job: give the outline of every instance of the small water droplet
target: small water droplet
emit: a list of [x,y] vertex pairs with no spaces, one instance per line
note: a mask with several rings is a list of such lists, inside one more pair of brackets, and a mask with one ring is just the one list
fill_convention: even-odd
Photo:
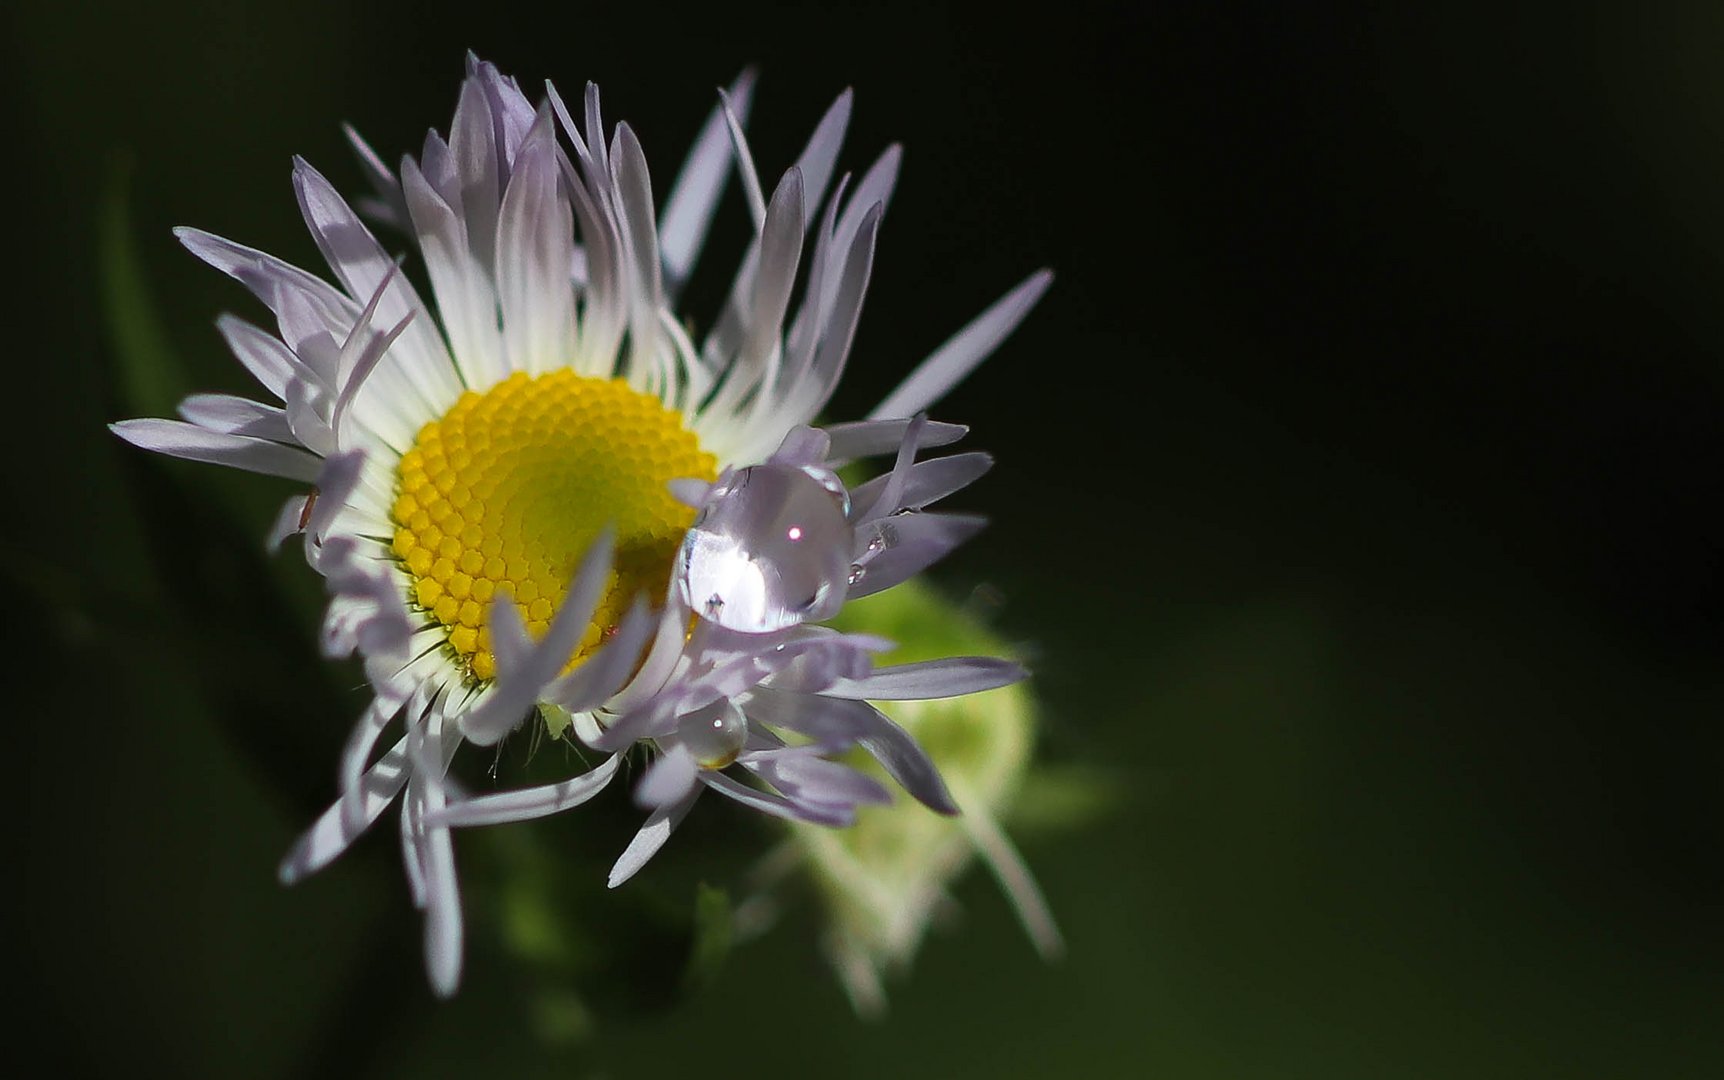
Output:
[[715,769],[723,768],[734,762],[746,743],[748,731],[747,720],[741,710],[727,698],[681,717],[678,722],[678,736],[702,768]]
[[801,623],[830,617],[841,604],[856,537],[846,518],[847,497],[841,483],[826,470],[770,464],[741,469],[707,504],[685,538],[678,556],[677,581],[683,600],[706,619],[728,629],[749,633],[771,632]]
[[860,583],[866,577],[866,568],[859,564],[852,564],[848,575],[847,582],[849,586],[854,586]]

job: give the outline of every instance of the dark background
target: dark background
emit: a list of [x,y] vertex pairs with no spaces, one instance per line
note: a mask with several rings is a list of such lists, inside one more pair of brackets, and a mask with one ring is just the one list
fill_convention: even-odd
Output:
[[[1714,1076],[1724,1064],[1724,851],[1719,498],[1724,465],[1724,9],[1708,4],[1403,9],[1177,3],[982,11],[493,4],[386,9],[307,0],[292,4],[28,5],[8,10],[2,82],[13,198],[3,545],[14,797],[11,975],[25,1042],[63,1073],[280,1076],[665,1075],[687,1070],[858,1076]],[[1034,651],[1049,762],[1096,769],[1120,794],[1101,821],[1025,845],[1071,944],[1064,964],[1039,964],[982,875],[959,887],[968,918],[930,941],[883,1025],[858,1022],[816,955],[807,915],[737,952],[705,993],[654,996],[681,959],[645,946],[583,984],[600,999],[597,1035],[570,1047],[542,1043],[519,965],[476,928],[464,992],[434,1004],[388,835],[290,892],[274,885],[274,862],[321,802],[358,695],[312,653],[315,582],[291,555],[260,576],[257,537],[286,487],[143,458],[101,428],[192,388],[244,390],[209,323],[220,310],[259,311],[238,288],[178,250],[167,228],[192,223],[315,266],[288,184],[289,154],[302,152],[350,192],[361,184],[336,125],[350,120],[390,159],[448,123],[468,47],[533,85],[601,82],[608,112],[639,130],[663,193],[717,86],[749,62],[763,70],[750,140],[769,177],[789,163],[832,94],[854,84],[858,106],[842,167],[857,169],[894,138],[908,147],[852,367],[832,414],[860,414],[948,333],[1039,264],[1060,277],[1029,323],[937,415],[968,422],[1002,465],[967,498],[996,524],[935,577],[956,596],[986,584],[999,630]],[[141,295],[114,285],[125,254],[139,267],[167,366],[157,383],[122,366]],[[733,185],[689,310],[710,313],[746,231]],[[553,834],[597,867],[627,839],[631,811],[616,804]],[[677,839],[745,859],[752,825],[736,815]],[[576,892],[598,927],[628,930],[627,901]],[[648,872],[641,893],[680,911],[688,892]]]

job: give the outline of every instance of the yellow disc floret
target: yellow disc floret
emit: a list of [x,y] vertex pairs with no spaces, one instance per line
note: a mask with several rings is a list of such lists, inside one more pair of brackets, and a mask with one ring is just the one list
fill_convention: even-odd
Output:
[[666,482],[681,477],[715,478],[716,461],[683,426],[679,414],[620,380],[588,378],[563,368],[534,378],[519,372],[484,393],[467,391],[442,418],[425,425],[399,464],[393,551],[413,581],[413,595],[419,607],[447,630],[447,644],[466,678],[484,682],[496,674],[487,613],[495,598],[511,598],[534,638],[544,634],[584,553],[608,524],[616,529],[616,553],[608,588],[569,663],[576,664],[597,648],[640,592],[657,604],[665,592],[675,554],[694,513],[671,497]]

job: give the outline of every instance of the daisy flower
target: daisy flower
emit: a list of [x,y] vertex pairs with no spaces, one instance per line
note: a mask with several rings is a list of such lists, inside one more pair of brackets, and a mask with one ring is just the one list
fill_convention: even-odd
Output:
[[[358,209],[404,236],[431,289],[429,304],[351,204],[305,161],[295,160],[292,186],[334,282],[232,241],[190,228],[177,235],[194,254],[239,281],[274,314],[270,329],[226,315],[217,324],[234,355],[279,404],[214,393],[186,398],[177,419],[126,420],[112,429],[143,449],[287,478],[311,486],[281,508],[270,541],[298,535],[331,594],[321,643],[331,657],[359,654],[373,695],[340,756],[337,799],[284,858],[280,876],[289,883],[325,866],[399,798],[403,856],[416,903],[426,911],[426,957],[433,988],[448,994],[459,982],[463,933],[450,827],[552,813],[592,798],[616,773],[621,752],[644,740],[660,752],[636,793],[652,815],[613,873],[613,884],[645,862],[700,790],[711,789],[778,815],[841,825],[885,789],[829,756],[861,745],[917,798],[948,811],[950,800],[915,743],[864,699],[961,695],[1022,677],[1012,663],[972,657],[875,670],[870,657],[889,643],[815,626],[853,597],[906,580],[975,532],[980,519],[921,510],[981,475],[985,454],[915,460],[966,432],[920,414],[991,352],[1044,292],[1050,275],[1035,273],[923,362],[863,421],[810,428],[844,373],[901,153],[890,147],[856,180],[835,173],[852,97],[842,93],[768,195],[742,134],[754,80],[745,72],[715,108],[659,211],[640,142],[627,123],[606,131],[595,86],[571,108],[548,83],[538,105],[491,65],[471,58],[447,140],[435,131],[394,171],[349,130],[375,192]],[[549,787],[468,797],[448,772],[461,744],[493,745],[533,716],[611,755],[589,772]],[[698,344],[674,312],[730,173],[736,173],[755,229],[722,308]],[[895,454],[891,471],[851,490],[835,472],[845,461]],[[724,772],[732,763],[774,790],[754,787]]]

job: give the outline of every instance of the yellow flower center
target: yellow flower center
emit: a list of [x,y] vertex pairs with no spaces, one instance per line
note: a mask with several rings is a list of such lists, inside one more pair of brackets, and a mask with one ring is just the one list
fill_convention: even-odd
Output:
[[399,465],[393,550],[412,580],[416,604],[447,629],[447,644],[466,677],[483,682],[496,674],[487,615],[492,600],[507,597],[518,605],[531,636],[543,636],[587,548],[608,524],[616,530],[616,557],[604,597],[569,662],[573,667],[598,647],[639,593],[661,602],[677,550],[694,512],[673,499],[666,483],[680,477],[716,478],[716,460],[658,399],[632,390],[624,381],[588,378],[563,368],[534,378],[519,372],[486,392],[466,392],[442,418],[425,425]]

